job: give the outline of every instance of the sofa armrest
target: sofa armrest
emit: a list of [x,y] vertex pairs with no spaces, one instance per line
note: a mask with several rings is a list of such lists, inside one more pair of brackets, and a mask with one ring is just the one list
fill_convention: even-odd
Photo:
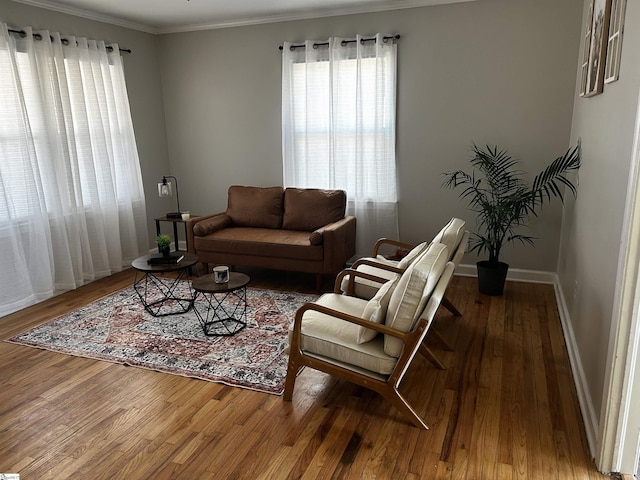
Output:
[[187,242],[189,247],[188,252],[195,253],[194,237],[202,235],[196,235],[199,229],[201,232],[208,230],[207,234],[223,228],[231,223],[231,219],[224,212],[191,218],[186,221]]
[[341,270],[346,262],[355,255],[356,227],[356,218],[353,216],[347,216],[338,221],[323,227],[324,265],[325,273],[335,273]]

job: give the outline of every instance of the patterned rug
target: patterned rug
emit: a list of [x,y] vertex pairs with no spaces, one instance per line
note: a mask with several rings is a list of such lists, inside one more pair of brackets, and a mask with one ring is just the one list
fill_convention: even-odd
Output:
[[[226,384],[278,395],[283,393],[288,357],[285,350],[288,345],[288,325],[293,321],[297,307],[318,297],[312,295],[247,288],[247,327],[235,335],[227,337],[206,337],[194,311],[155,318],[145,310],[132,286],[94,302],[78,310],[59,317],[12,338],[6,341],[72,355],[107,361]],[[180,282],[178,289],[188,294],[190,285],[186,282]],[[202,297],[198,296],[196,307],[203,308]]]

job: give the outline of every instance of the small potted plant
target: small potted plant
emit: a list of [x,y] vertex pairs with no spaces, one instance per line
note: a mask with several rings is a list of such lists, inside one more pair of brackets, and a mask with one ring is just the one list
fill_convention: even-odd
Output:
[[470,160],[473,170],[470,174],[460,170],[446,172],[444,186],[450,188],[463,187],[459,196],[467,201],[470,209],[477,213],[477,223],[479,232],[475,233],[470,243],[470,251],[486,252],[489,256],[488,260],[477,262],[479,289],[481,293],[492,295],[502,295],[509,265],[499,260],[503,244],[518,241],[524,244],[534,245],[534,237],[518,233],[518,229],[526,226],[530,215],[537,216],[537,211],[554,196],[563,201],[562,189],[566,186],[575,197],[577,193],[574,184],[565,175],[580,168],[581,162],[580,143],[555,160],[536,176],[530,186],[522,177],[523,172],[516,169],[518,161],[511,158],[505,150],[500,150],[496,147],[479,148],[474,144],[472,149],[473,155]]
[[170,256],[170,252],[171,238],[167,235],[162,234],[157,236],[156,240],[158,247],[158,251],[164,256]]

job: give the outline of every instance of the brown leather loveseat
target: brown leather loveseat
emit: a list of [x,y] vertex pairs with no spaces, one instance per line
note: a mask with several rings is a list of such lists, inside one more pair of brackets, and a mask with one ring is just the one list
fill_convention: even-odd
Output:
[[206,270],[210,272],[209,265],[250,266],[270,269],[316,273],[319,289],[322,274],[336,274],[355,253],[356,217],[345,216],[346,194],[343,190],[330,190],[271,187],[231,186],[228,190],[228,203],[226,212],[194,218],[187,221],[187,230],[189,250],[198,255]]

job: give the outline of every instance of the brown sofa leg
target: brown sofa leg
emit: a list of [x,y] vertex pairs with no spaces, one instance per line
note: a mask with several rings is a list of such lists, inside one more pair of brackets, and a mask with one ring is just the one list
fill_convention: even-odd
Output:
[[322,292],[322,282],[323,278],[322,274],[316,274],[316,290],[318,294],[321,294]]

